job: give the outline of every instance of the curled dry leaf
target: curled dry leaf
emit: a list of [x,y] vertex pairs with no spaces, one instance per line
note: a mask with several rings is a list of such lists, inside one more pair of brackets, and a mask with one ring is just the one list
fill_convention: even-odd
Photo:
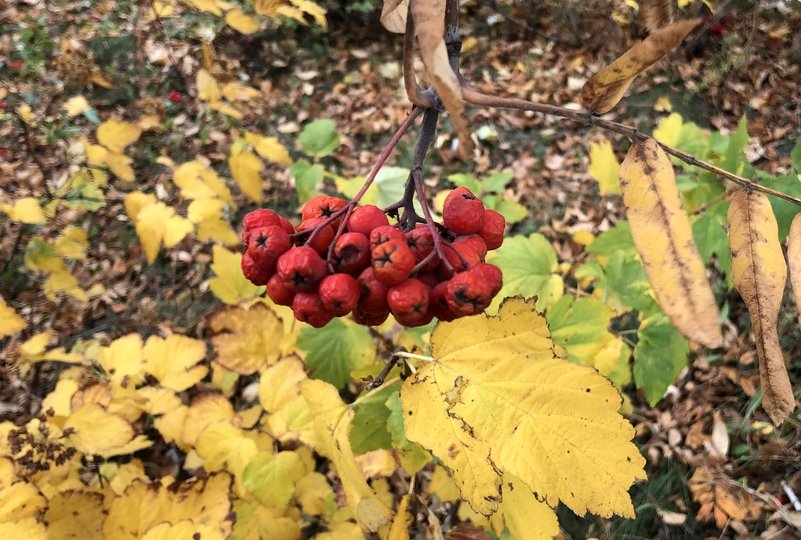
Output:
[[765,195],[748,191],[743,189],[736,192],[732,197],[727,216],[732,257],[732,277],[734,284],[748,307],[752,322],[752,328],[756,344],[763,397],[762,404],[774,424],[778,425],[785,420],[795,407],[794,397],[779,342],[777,322],[787,275],[787,271],[778,237],[778,226],[769,201]]
[[706,279],[706,270],[693,237],[688,216],[683,209],[672,166],[667,156],[656,141],[649,139],[633,144],[620,168],[621,188],[634,242],[657,300],[676,328],[687,337],[707,347],[713,348],[722,346],[722,334],[719,322],[719,312],[712,292]]
[[585,108],[597,114],[604,114],[613,108],[620,100],[628,89],[635,77],[677,46],[700,22],[700,18],[680,21],[670,24],[654,32],[644,40],[636,44],[611,64],[605,67],[591,78],[583,87],[581,95],[581,101]]
[[793,298],[799,318],[799,324],[801,327],[801,213],[796,215],[792,222],[789,233],[787,243],[787,251],[789,274]]
[[380,19],[383,26],[390,32],[404,34],[406,27],[406,23],[409,0],[385,0]]

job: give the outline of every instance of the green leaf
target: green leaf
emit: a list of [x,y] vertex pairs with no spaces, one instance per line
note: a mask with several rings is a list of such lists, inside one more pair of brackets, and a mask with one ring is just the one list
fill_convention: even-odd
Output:
[[319,330],[308,325],[302,329],[297,340],[297,345],[301,350],[306,352],[305,363],[314,378],[321,379],[334,385],[338,388],[344,387],[350,380],[352,371],[375,361],[376,354],[375,345],[367,328],[362,326],[346,322],[341,319],[333,319],[329,324]]
[[801,173],[801,137],[796,143],[794,147],[791,152],[791,159],[794,167],[798,173]]
[[[716,208],[716,212],[709,211],[696,219],[692,224],[693,235],[698,246],[700,254],[705,263],[709,263],[713,255],[717,255],[717,262],[720,269],[726,276],[731,276],[731,255],[728,234],[725,228],[725,218],[718,214]],[[725,214],[728,204],[721,204],[720,206]]]
[[486,205],[486,198],[485,201],[485,205],[501,214],[505,219],[508,224],[512,224],[520,222],[528,216],[528,210],[526,207],[515,201],[501,199],[501,198],[495,195],[491,205]]
[[746,164],[745,153],[748,144],[749,138],[747,130],[747,120],[744,115],[739,121],[737,130],[730,136],[728,144],[721,167],[726,170],[735,174],[742,174]]
[[402,404],[399,396],[399,392],[395,392],[389,396],[384,405],[390,412],[387,422],[387,429],[390,434],[393,446],[396,450],[399,456],[401,463],[408,474],[414,475],[431,461],[432,457],[428,452],[417,444],[410,441],[406,438],[404,425],[403,410]]
[[607,290],[607,303],[617,311],[626,311],[621,308],[631,308],[646,312],[650,312],[658,309],[657,305],[650,292],[650,286],[645,275],[643,266],[636,255],[618,251],[609,257],[605,270]]
[[[374,181],[361,200],[361,204],[372,204],[384,208],[402,199],[406,181],[409,175],[409,169],[398,167],[383,167],[378,173]],[[351,200],[363,186],[365,180],[362,176],[350,179],[336,179],[335,183],[339,192]],[[420,214],[423,209],[419,206],[419,202],[415,200],[414,205]]]
[[688,342],[670,323],[666,316],[660,314],[643,321],[638,332],[638,342],[634,350],[634,377],[637,387],[643,389],[647,400],[651,406],[655,405],[662,397],[667,389],[686,365],[689,348]]
[[296,189],[299,201],[303,203],[312,198],[316,193],[317,185],[323,181],[324,173],[323,167],[319,164],[313,165],[305,160],[299,160],[288,169],[290,174],[295,180]]
[[557,274],[558,268],[556,253],[547,239],[539,233],[534,233],[529,236],[513,236],[506,239],[503,245],[489,257],[488,261],[500,268],[503,273],[503,287],[488,311],[495,313],[503,298],[519,295],[526,297],[537,297],[536,308],[542,311],[563,295],[564,284],[561,276]]
[[[788,234],[793,217],[799,212],[799,208],[794,204],[788,201],[769,195],[768,196],[778,224],[780,242],[784,242]],[[801,197],[801,181],[796,174],[790,174],[779,177],[772,177],[766,174],[761,174],[762,180],[761,184],[795,197]]]
[[608,256],[620,251],[631,253],[635,252],[629,221],[620,221],[613,227],[597,236],[587,247],[586,251],[595,255]]
[[260,504],[284,510],[287,506],[295,489],[295,483],[305,475],[305,467],[299,455],[291,451],[284,451],[273,455],[261,452],[254,457],[245,468],[242,477],[244,487],[251,491]]
[[566,350],[568,359],[575,362],[592,365],[592,355],[611,337],[607,329],[613,312],[596,298],[584,298],[574,299],[570,296],[563,296],[547,310],[547,319],[553,341]]
[[447,179],[458,187],[465,187],[478,197],[481,192],[481,186],[479,180],[472,175],[460,173],[449,175]]
[[306,154],[317,157],[324,157],[330,154],[340,146],[340,137],[336,130],[336,124],[333,120],[327,119],[320,119],[307,124],[304,128],[299,137],[303,149]]
[[392,447],[392,440],[387,427],[390,411],[385,404],[391,394],[398,394],[400,387],[400,381],[386,386],[363,400],[356,406],[350,435],[353,452],[358,455],[378,449],[384,448],[388,449]]
[[495,172],[481,182],[481,190],[486,193],[495,193],[502,192],[506,186],[512,179],[514,175],[509,172]]

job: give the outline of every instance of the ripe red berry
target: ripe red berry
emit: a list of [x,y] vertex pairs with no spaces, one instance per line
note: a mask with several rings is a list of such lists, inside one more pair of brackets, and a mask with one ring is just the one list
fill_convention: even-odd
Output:
[[429,289],[432,289],[441,282],[438,277],[434,272],[421,272],[417,275],[417,279],[424,283]]
[[357,280],[361,289],[361,294],[358,309],[364,313],[377,314],[390,311],[386,299],[388,287],[376,279],[372,268],[368,266],[360,275]]
[[446,299],[449,281],[445,281],[437,284],[430,293],[429,304],[429,308],[434,317],[441,321],[448,322],[457,318],[457,317],[450,308]]
[[274,272],[275,265],[279,257],[291,248],[291,242],[289,236],[280,226],[271,225],[273,226],[259,227],[250,231],[250,241],[248,245],[247,253],[257,264]]
[[470,234],[475,233],[481,228],[484,218],[484,207],[480,200],[469,190],[464,187],[458,187],[446,196],[443,208],[443,221],[445,226],[452,231],[458,234]]
[[389,225],[383,225],[372,230],[370,234],[370,248],[373,249],[379,245],[392,240],[406,240],[406,235],[396,227]]
[[324,307],[331,313],[336,316],[344,316],[353,310],[356,306],[360,298],[361,292],[360,285],[354,277],[348,274],[342,273],[327,276],[321,280],[318,291]]
[[[347,204],[345,200],[335,197],[324,195],[319,195],[306,202],[302,210],[302,221],[315,218],[327,218],[342,208]],[[333,222],[335,227],[339,224],[336,220]]]
[[271,210],[265,209],[259,209],[248,213],[244,217],[242,223],[242,240],[247,244],[249,244],[251,232],[256,228],[270,226],[281,226],[281,216]]
[[483,312],[490,304],[493,298],[492,285],[486,282],[479,273],[469,270],[458,274],[448,282],[446,300],[451,311],[458,316],[474,315]]
[[[317,233],[311,232],[304,237],[304,242],[312,241],[308,245],[320,254],[325,255],[327,254],[329,247],[335,236],[335,229],[329,224],[325,224]],[[325,218],[313,218],[305,220],[297,227],[297,231],[300,232],[313,229],[321,225],[325,220]]]
[[415,279],[406,279],[406,280],[390,288],[387,294],[387,302],[393,315],[402,324],[406,326],[420,326],[430,321],[429,310],[429,288],[419,280]]
[[482,258],[470,243],[463,242],[459,243],[455,242],[443,245],[443,250],[446,259],[451,265],[455,272],[452,272],[443,264],[437,268],[437,273],[442,281],[452,278],[455,273],[463,272],[482,262]]
[[268,296],[278,305],[291,306],[295,293],[287,287],[278,274],[276,274],[271,277],[267,283],[266,291]]
[[[407,244],[415,256],[416,264],[422,261],[434,250],[434,240],[432,235],[428,226],[424,224],[419,224],[414,228],[406,233],[406,238]],[[435,256],[421,269],[424,271],[432,271],[439,263],[439,258]]]
[[360,233],[353,233],[349,232],[341,235],[335,243],[333,251],[333,257],[338,271],[356,275],[370,265],[370,255],[371,251],[368,238],[364,235]]
[[291,249],[279,257],[277,264],[277,272],[287,288],[292,291],[309,291],[313,289],[318,281],[327,274],[326,264],[315,250],[307,246],[298,246]]
[[369,237],[372,230],[378,227],[390,224],[387,218],[381,209],[373,205],[366,205],[354,209],[348,219],[347,227],[350,232],[359,232]]
[[491,264],[483,263],[479,263],[470,270],[478,275],[490,286],[492,297],[495,297],[500,291],[503,285],[502,278],[502,272],[498,267]]
[[376,313],[376,314],[364,312],[357,306],[352,313],[355,322],[365,326],[377,326],[383,324],[387,319],[390,313],[388,310],[381,313]]
[[266,285],[274,272],[274,268],[266,268],[258,264],[246,253],[242,257],[241,264],[241,268],[244,276],[255,285]]
[[316,292],[298,292],[295,296],[292,303],[292,309],[297,320],[307,323],[316,328],[320,328],[326,325],[333,319],[333,315],[325,309],[320,297]]
[[460,236],[453,243],[454,246],[464,244],[468,246],[476,252],[482,260],[483,260],[488,250],[486,243],[481,236],[477,234]]
[[374,271],[375,278],[379,281],[390,286],[398,284],[407,278],[411,273],[415,265],[415,258],[405,241],[399,240],[393,240],[380,245],[373,249],[371,253],[372,267]]
[[487,209],[484,213],[484,221],[477,234],[480,235],[485,242],[488,250],[493,250],[499,248],[503,242],[506,223],[504,217],[499,213],[493,210]]

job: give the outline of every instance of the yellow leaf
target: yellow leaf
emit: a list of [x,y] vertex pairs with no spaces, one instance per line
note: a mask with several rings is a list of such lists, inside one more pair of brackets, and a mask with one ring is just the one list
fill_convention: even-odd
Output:
[[92,108],[91,107],[85,97],[79,95],[71,98],[62,106],[65,111],[70,118],[82,114]]
[[256,203],[261,203],[263,187],[260,172],[265,166],[260,158],[251,152],[246,150],[236,153],[232,152],[229,158],[229,164],[233,178],[239,185],[245,195]]
[[59,493],[50,499],[44,519],[48,526],[48,537],[54,540],[101,538],[102,525],[106,515],[103,510],[103,495],[99,493],[68,491],[63,493]]
[[[70,432],[69,439],[73,446],[80,452],[90,455],[100,455],[106,457],[128,453],[127,443],[134,442],[134,432],[131,424],[118,415],[107,412],[100,405],[90,404],[73,412],[67,419],[64,426],[64,430]],[[152,445],[150,441],[142,441],[142,445],[129,451],[133,451]]]
[[0,211],[6,213],[12,221],[16,221],[28,224],[40,224],[45,222],[46,218],[40,206],[38,199],[31,197],[25,197],[15,200],[12,205],[6,204],[0,204]]
[[732,196],[727,217],[732,257],[732,280],[747,306],[750,314],[759,363],[760,379],[763,392],[762,405],[775,425],[781,424],[795,408],[795,399],[780,346],[777,324],[787,277],[787,268],[778,238],[778,226],[768,198],[762,194],[741,189]]
[[242,430],[225,421],[219,421],[210,425],[203,430],[196,443],[196,451],[203,460],[204,468],[208,471],[216,471],[224,468],[230,472],[239,479],[249,462],[258,452],[256,443],[245,435]]
[[201,524],[197,524],[187,519],[175,523],[163,522],[150,529],[142,536],[142,540],[165,540],[188,539],[202,538],[204,540],[225,540],[226,536],[219,530],[213,526]]
[[53,243],[53,247],[59,256],[73,259],[82,260],[86,259],[86,251],[89,245],[87,232],[82,229],[73,225],[69,225],[63,229],[60,235]]
[[144,380],[144,361],[141,337],[137,334],[132,333],[112,341],[107,347],[101,347],[98,353],[98,363],[112,382],[119,384],[124,382],[131,385],[136,385]]
[[141,130],[137,125],[112,118],[98,126],[97,135],[98,142],[112,152],[122,153],[126,147],[138,140],[141,134]]
[[302,394],[312,413],[318,437],[318,452],[331,460],[341,480],[348,504],[358,522],[366,531],[375,532],[383,525],[388,524],[392,513],[379,499],[364,479],[351,449],[350,432],[354,414],[352,409],[343,403],[336,388],[332,385],[320,380],[307,380],[302,383]]
[[256,502],[236,499],[233,506],[236,517],[234,528],[231,540],[300,540],[301,534],[299,520],[286,516],[282,510],[261,505]]
[[631,440],[635,431],[618,412],[621,400],[616,389],[593,369],[555,358],[546,320],[534,310],[534,301],[515,298],[503,302],[497,317],[477,316],[437,325],[431,338],[433,358],[403,383],[401,393],[406,438],[432,451],[452,472],[463,496],[476,511],[489,516],[499,508],[501,475],[508,473],[520,479],[552,508],[561,501],[579,515],[589,511],[604,517],[615,515],[633,518],[634,512],[627,490],[635,480],[644,478],[644,460]]
[[229,104],[225,103],[221,101],[213,101],[208,105],[211,109],[227,115],[232,117],[238,120],[242,119],[244,115],[240,110],[233,106]]
[[131,158],[122,153],[110,151],[106,153],[105,160],[105,164],[113,174],[123,181],[131,182],[135,180],[135,175],[131,165],[133,161]]
[[324,28],[327,28],[327,22],[325,16],[326,10],[316,3],[309,0],[289,0],[295,7],[312,17],[315,21],[318,24]]
[[723,344],[717,304],[706,278],[706,269],[694,240],[689,219],[683,208],[672,166],[667,156],[657,142],[650,138],[632,145],[620,169],[621,187],[635,245],[643,261],[645,271],[660,306],[681,333],[707,347],[716,348]]
[[[791,287],[794,302],[799,319],[799,324],[801,327],[801,214],[797,214],[792,221],[787,240],[787,255]],[[2,331],[0,331],[0,336],[2,336]]]
[[588,171],[591,177],[595,179],[599,185],[599,189],[602,195],[613,194],[620,194],[619,173],[619,164],[612,148],[611,142],[605,139],[599,143],[591,142],[589,156],[590,161]]
[[3,486],[0,490],[0,523],[18,521],[28,518],[35,517],[37,513],[47,506],[47,500],[40,494],[36,487],[31,484],[24,482],[16,482],[7,486]]
[[408,510],[410,495],[406,494],[401,499],[398,505],[397,511],[390,528],[387,538],[389,540],[407,540],[410,538],[408,528],[409,523],[411,522],[413,518]]
[[222,200],[216,199],[210,199],[198,199],[191,202],[187,210],[187,218],[193,223],[198,224],[204,221],[217,219],[218,220],[222,217],[225,204]]
[[188,407],[182,407],[169,411],[155,421],[155,425],[166,441],[175,443],[184,450],[192,448],[196,443],[199,436],[209,425],[218,421],[230,421],[234,416],[233,406],[223,395],[215,393],[204,393],[194,398]]
[[208,371],[206,366],[195,365],[206,357],[206,342],[179,335],[171,335],[164,339],[154,335],[148,338],[143,350],[143,357],[145,362],[144,371],[155,377],[163,387],[176,391],[182,391],[192,386],[204,378]]
[[656,101],[654,105],[654,110],[661,112],[672,112],[672,105],[670,99],[666,96],[660,96]]
[[30,105],[24,103],[18,107],[17,112],[20,117],[25,123],[29,125],[33,125],[36,123],[35,116]]
[[581,102],[585,108],[597,114],[603,114],[611,110],[620,100],[626,92],[637,75],[649,67],[676,47],[699,23],[701,19],[693,19],[675,22],[653,32],[644,40],[636,44],[619,58],[594,75],[584,86],[581,93]]
[[506,526],[512,534],[512,538],[518,538],[550,540],[559,535],[560,529],[555,511],[543,501],[538,500],[527,485],[518,478],[509,473],[505,473],[503,479],[502,505],[501,506]]
[[300,383],[307,379],[303,363],[298,357],[288,357],[282,359],[262,372],[260,379],[258,393],[260,402],[265,411],[272,413],[276,412],[293,400],[300,394]]
[[202,242],[212,241],[228,246],[239,245],[241,240],[238,234],[233,230],[228,222],[222,219],[213,218],[198,222],[196,232],[198,240]]
[[217,0],[183,0],[184,2],[197,9],[204,12],[210,13],[217,16],[222,16],[222,11]]
[[209,287],[213,294],[225,304],[234,305],[255,298],[263,292],[264,288],[254,285],[243,276],[241,268],[242,255],[220,246],[214,246],[212,251],[213,255],[213,261],[211,268],[216,277],[209,279]]
[[84,301],[88,300],[88,296],[79,285],[76,277],[72,275],[68,270],[64,269],[55,271],[46,279],[42,287],[43,291],[48,299],[52,301],[56,301],[60,293],[66,294],[75,298],[80,301]]
[[222,86],[222,93],[225,98],[230,101],[248,101],[259,98],[261,96],[261,92],[255,88],[247,86],[235,81],[231,81]]
[[155,195],[151,194],[147,194],[140,192],[132,192],[125,197],[124,204],[127,216],[134,222],[143,208],[153,205],[157,202]]
[[9,306],[0,295],[0,339],[1,339],[19,332],[27,327],[27,324],[24,319],[18,315],[14,309]]
[[218,198],[230,206],[233,202],[231,192],[214,170],[198,161],[190,161],[179,166],[173,173],[173,181],[181,190],[182,197],[193,200],[200,199]]
[[227,12],[225,16],[225,22],[231,27],[243,34],[251,34],[257,32],[259,29],[259,22],[243,12],[242,10],[237,8]]
[[[257,303],[247,309],[240,307],[226,307],[215,313],[209,320],[209,325],[213,333],[212,341],[216,354],[214,361],[226,368],[243,375],[250,375],[276,362],[280,356],[281,338],[283,334],[283,322],[265,304]],[[252,323],[259,320],[258,324]]]
[[106,158],[109,151],[101,145],[86,143],[86,157],[88,165],[98,166],[96,167],[104,166],[106,162]]
[[334,498],[334,493],[325,476],[317,472],[310,472],[298,481],[295,487],[295,498],[300,505],[304,514],[316,516],[323,514],[327,502],[332,502]]
[[196,79],[196,83],[198,91],[198,98],[203,101],[214,102],[218,101],[221,97],[221,93],[218,84],[211,74],[204,69],[200,69],[197,74]]
[[246,141],[253,146],[256,151],[261,157],[278,164],[283,165],[291,165],[293,162],[286,147],[280,143],[276,137],[264,137],[258,134],[249,131],[245,136]]
[[175,210],[161,202],[142,207],[137,214],[135,221],[137,234],[144,249],[149,264],[155,260],[162,242],[167,249],[173,247],[192,231],[193,227],[190,221],[180,216],[175,215]]

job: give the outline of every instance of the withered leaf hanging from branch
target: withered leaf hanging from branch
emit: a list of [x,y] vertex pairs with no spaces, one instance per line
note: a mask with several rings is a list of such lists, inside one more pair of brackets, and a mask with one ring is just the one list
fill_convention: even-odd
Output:
[[635,245],[642,259],[647,276],[659,304],[679,331],[690,339],[710,348],[721,347],[722,339],[718,309],[711,289],[706,279],[706,270],[692,235],[689,219],[682,206],[672,166],[667,156],[657,142],[651,139],[633,144],[620,168],[621,190]]
[[636,44],[620,57],[597,73],[584,85],[581,95],[581,100],[584,107],[595,114],[603,114],[611,110],[622,98],[635,78],[639,74],[676,47],[700,22],[700,18],[675,22],[655,31],[644,40]]
[[472,155],[473,145],[465,116],[460,84],[456,74],[451,67],[444,38],[444,22],[446,0],[411,0],[411,12],[414,19],[414,26],[423,62],[439,97],[452,119],[460,144],[459,150],[462,157],[467,159]]
[[793,297],[799,320],[799,326],[801,326],[801,213],[796,215],[792,222],[789,233],[787,243],[787,252],[789,273]]
[[640,4],[638,14],[639,21],[649,34],[671,22],[675,16],[676,6],[675,0],[643,0]]
[[779,342],[777,323],[787,276],[787,269],[778,238],[778,226],[769,201],[765,195],[743,189],[736,192],[732,197],[727,217],[732,258],[732,276],[733,282],[746,304],[750,313],[759,362],[760,379],[763,392],[762,405],[775,425],[781,424],[795,408],[794,397]]
[[405,31],[408,6],[409,0],[385,0],[380,19],[383,26],[390,32],[403,34]]

